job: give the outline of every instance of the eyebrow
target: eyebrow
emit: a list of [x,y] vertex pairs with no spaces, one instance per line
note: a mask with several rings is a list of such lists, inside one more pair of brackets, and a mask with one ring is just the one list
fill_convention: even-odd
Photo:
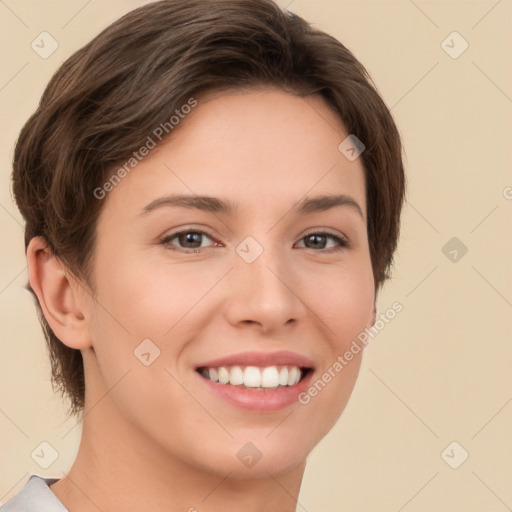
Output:
[[[180,207],[192,209],[197,209],[202,211],[230,215],[236,214],[238,210],[237,204],[230,201],[209,196],[187,195],[168,195],[154,200],[144,207],[139,215],[141,216],[161,207]],[[349,207],[355,210],[364,221],[364,216],[361,208],[357,202],[350,196],[343,194],[336,195],[321,195],[305,199],[293,207],[291,211],[300,214],[306,214],[329,210],[335,207]]]

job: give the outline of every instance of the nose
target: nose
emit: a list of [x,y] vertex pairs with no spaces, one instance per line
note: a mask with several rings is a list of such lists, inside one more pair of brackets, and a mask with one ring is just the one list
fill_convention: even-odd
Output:
[[260,329],[262,333],[267,334],[295,324],[305,315],[305,306],[300,297],[301,287],[301,279],[282,253],[266,249],[255,260],[250,263],[238,255],[235,256],[235,267],[229,274],[229,297],[226,303],[225,315],[228,321],[234,326],[247,326]]

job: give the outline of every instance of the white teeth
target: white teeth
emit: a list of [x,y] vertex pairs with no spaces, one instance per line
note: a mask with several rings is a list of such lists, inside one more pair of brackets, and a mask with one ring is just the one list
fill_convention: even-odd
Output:
[[223,384],[227,384],[229,382],[230,376],[230,372],[224,367],[219,367],[218,370],[218,375],[219,383]]
[[231,368],[229,383],[232,385],[240,385],[244,383],[244,373],[240,367],[239,366],[235,366]]
[[261,386],[268,388],[277,387],[279,384],[279,375],[276,367],[275,366],[271,367],[265,367],[261,373]]
[[298,366],[271,366],[263,368],[252,366],[243,367],[237,366],[230,367],[206,368],[201,370],[202,375],[212,381],[230,385],[239,386],[243,385],[250,388],[276,388],[279,386],[292,386],[298,383],[302,376],[302,372]]
[[259,368],[253,366],[249,366],[245,368],[243,376],[243,382],[246,387],[261,387],[261,373]]
[[297,383],[300,379],[300,370],[296,367],[291,367],[288,374],[288,385],[291,386]]

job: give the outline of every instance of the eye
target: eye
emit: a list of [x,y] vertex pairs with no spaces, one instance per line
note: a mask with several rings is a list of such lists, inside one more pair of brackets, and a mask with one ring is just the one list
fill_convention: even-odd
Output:
[[[161,244],[172,250],[188,253],[201,253],[203,248],[219,245],[216,243],[208,245],[203,245],[204,237],[213,240],[211,235],[206,232],[199,230],[193,230],[189,229],[173,233],[166,236],[161,240]],[[349,243],[345,238],[326,232],[314,232],[302,237],[301,242],[306,240],[305,247],[327,253],[335,252],[350,247]],[[330,247],[327,251],[328,240],[334,241],[335,245]]]
[[[308,234],[301,239],[301,241],[306,241],[305,246],[312,249],[319,250],[329,253],[339,251],[349,247],[349,242],[345,239],[337,235],[332,234],[328,232],[314,232]],[[332,247],[328,250],[322,250],[326,249],[326,245],[328,239],[334,240],[337,246]]]
[[[206,232],[198,230],[185,230],[167,235],[161,241],[161,243],[169,248],[169,249],[174,250],[193,253],[198,253],[202,251],[200,249],[205,247],[202,243],[204,236],[212,240],[212,237]],[[175,247],[177,246],[171,242],[176,239],[180,247]]]

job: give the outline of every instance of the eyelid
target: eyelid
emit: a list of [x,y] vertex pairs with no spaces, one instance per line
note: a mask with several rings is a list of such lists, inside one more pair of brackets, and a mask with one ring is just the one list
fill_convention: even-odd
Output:
[[183,232],[189,232],[187,231],[195,232],[199,232],[207,234],[213,237],[215,236],[211,230],[201,225],[196,225],[192,224],[190,225],[178,226],[167,231],[165,233],[162,237],[167,236],[179,234]]
[[340,232],[336,231],[336,232],[332,231],[327,228],[314,228],[304,234],[301,238],[314,234],[328,235],[339,238],[345,243],[349,246],[350,242],[347,236]]

